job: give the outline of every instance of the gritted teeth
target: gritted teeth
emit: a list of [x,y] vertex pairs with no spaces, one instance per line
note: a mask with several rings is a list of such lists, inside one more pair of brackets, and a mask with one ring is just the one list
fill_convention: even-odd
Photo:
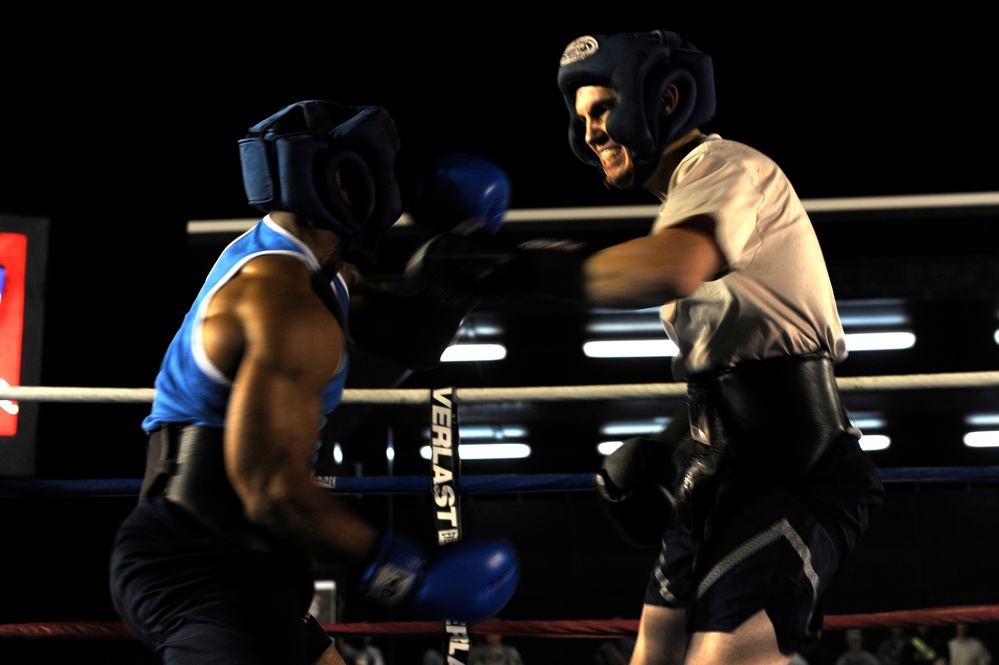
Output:
[[612,161],[620,155],[622,151],[620,147],[612,147],[606,148],[600,151],[599,155],[600,161],[606,163]]

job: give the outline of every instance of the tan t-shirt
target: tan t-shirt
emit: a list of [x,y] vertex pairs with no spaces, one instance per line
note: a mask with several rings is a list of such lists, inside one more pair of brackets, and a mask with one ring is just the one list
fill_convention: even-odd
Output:
[[664,304],[659,313],[667,334],[680,350],[673,362],[674,379],[683,380],[694,373],[725,368],[744,360],[809,353],[826,349],[837,363],[847,357],[843,331],[825,261],[809,217],[785,174],[769,157],[748,146],[712,134],[685,157],[674,172],[652,234],[697,214],[707,214],[716,221],[715,238],[728,263],[727,273],[703,285],[691,296]]

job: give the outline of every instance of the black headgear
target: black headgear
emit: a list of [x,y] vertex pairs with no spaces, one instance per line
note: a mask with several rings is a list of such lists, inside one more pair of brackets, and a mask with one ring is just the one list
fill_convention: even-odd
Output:
[[[371,252],[384,232],[400,218],[402,211],[400,187],[394,170],[400,143],[396,126],[386,110],[378,106],[351,107],[328,101],[309,100],[292,104],[250,128],[247,137],[239,141],[244,187],[250,204],[266,212],[275,209],[293,212],[311,220],[316,226],[332,230],[342,238],[345,256],[356,260]],[[337,184],[337,171],[350,200],[344,199]]]
[[[593,85],[613,88],[618,94],[617,105],[607,119],[607,132],[616,141],[629,149],[635,162],[635,185],[643,184],[658,165],[662,152],[669,143],[711,119],[715,112],[715,94],[713,68],[710,56],[696,49],[673,32],[658,30],[652,32],[585,36],[577,38],[568,45],[561,56],[558,83],[570,113],[569,141],[574,153],[583,161],[600,168],[599,157],[585,144],[585,127],[575,112],[575,95],[579,87]],[[679,106],[668,116],[662,115],[664,93],[672,83],[679,89]]]

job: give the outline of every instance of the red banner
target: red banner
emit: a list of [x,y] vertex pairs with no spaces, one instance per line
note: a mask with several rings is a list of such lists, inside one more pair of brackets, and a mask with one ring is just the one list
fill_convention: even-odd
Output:
[[[27,235],[12,233],[0,233],[0,386],[19,386],[20,380],[24,319],[25,271],[26,267]],[[0,399],[0,436],[12,436],[16,434],[18,405],[15,401]]]

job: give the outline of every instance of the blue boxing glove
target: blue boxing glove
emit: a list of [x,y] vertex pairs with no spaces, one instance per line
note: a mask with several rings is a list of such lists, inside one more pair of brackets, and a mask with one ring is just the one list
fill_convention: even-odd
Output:
[[436,233],[447,231],[464,235],[474,232],[492,234],[498,230],[508,209],[511,195],[510,182],[504,170],[488,160],[466,153],[449,153],[441,156],[424,168],[412,186],[408,211],[415,224]]
[[429,551],[406,539],[385,532],[377,544],[374,560],[364,569],[358,587],[366,598],[381,605],[399,609],[413,619],[438,621],[446,619],[468,623],[478,622],[495,616],[511,598],[519,581],[519,560],[511,543],[505,539],[487,538],[467,539],[443,545]]

